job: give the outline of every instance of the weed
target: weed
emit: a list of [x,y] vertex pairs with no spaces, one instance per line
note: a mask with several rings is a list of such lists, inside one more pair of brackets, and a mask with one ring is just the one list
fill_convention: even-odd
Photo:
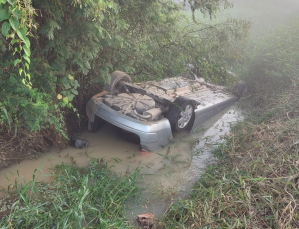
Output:
[[124,205],[127,198],[137,194],[138,189],[135,183],[139,172],[138,170],[131,174],[121,177],[111,173],[106,165],[100,164],[94,159],[87,168],[79,168],[64,164],[57,166],[54,174],[56,177],[52,183],[48,184],[36,182],[34,176],[32,181],[21,183],[15,183],[13,193],[0,202],[0,216],[4,213],[0,226],[2,228],[106,228],[124,228],[129,227],[124,211]]
[[245,120],[234,127],[231,134],[224,137],[224,141],[213,153],[213,158],[217,159],[217,164],[210,164],[194,187],[190,197],[186,200],[180,200],[173,204],[166,215],[160,219],[157,225],[160,228],[299,228],[299,211],[298,207],[299,197],[299,147],[297,143],[299,134],[299,93],[298,64],[299,60],[298,51],[298,18],[288,24],[269,32],[269,36],[265,38],[248,54],[244,69],[246,81],[251,85],[251,95],[239,103],[247,112]]
[[158,223],[159,228],[238,228],[299,228],[299,214],[298,204],[299,198],[299,147],[296,143],[299,135],[299,116],[297,107],[299,95],[299,88],[293,85],[280,94],[273,95],[266,105],[251,106],[252,111],[245,120],[233,127],[231,135],[225,135],[225,141],[213,153],[213,157],[217,159],[218,163],[209,165],[193,189],[189,199],[178,201],[171,206],[167,214]]

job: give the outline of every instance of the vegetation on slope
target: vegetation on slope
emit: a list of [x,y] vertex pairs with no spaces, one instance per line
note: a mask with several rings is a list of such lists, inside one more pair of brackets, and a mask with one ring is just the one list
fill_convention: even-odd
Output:
[[138,175],[138,170],[133,174],[120,177],[110,172],[107,166],[94,160],[87,168],[79,168],[63,164],[56,167],[53,177],[55,177],[54,181],[48,184],[35,181],[35,174],[32,181],[14,183],[14,190],[10,195],[0,201],[0,228],[80,228],[128,228],[129,224],[125,215],[125,201],[130,196],[134,196],[138,193],[138,189],[136,185],[136,179]]
[[[191,16],[185,16],[182,12],[183,4],[170,0],[145,0],[141,1],[129,0],[107,0],[103,1],[95,0],[86,1],[80,0],[73,1],[69,0],[49,1],[34,0],[29,2],[21,0],[2,1],[0,3],[0,26],[1,30],[0,41],[1,51],[0,74],[0,124],[1,140],[7,145],[6,150],[14,145],[11,140],[27,139],[25,142],[35,142],[31,149],[37,151],[43,151],[46,145],[62,142],[62,136],[86,124],[85,113],[85,107],[88,100],[92,95],[101,90],[104,83],[110,80],[109,73],[115,70],[121,70],[129,73],[135,81],[154,79],[178,75],[184,72],[187,63],[192,63],[211,79],[226,82],[225,70],[235,59],[235,53],[226,51],[232,48],[230,44],[241,40],[246,37],[248,26],[246,22],[234,20],[228,20],[212,26],[202,23],[194,23]],[[199,1],[195,0],[185,4],[191,4],[193,10],[199,9],[203,14],[212,15],[221,9],[223,5],[228,6],[224,0]],[[14,150],[25,151],[29,148],[24,146]]]
[[[299,130],[298,105],[299,90],[298,67],[299,60],[298,51],[298,19],[294,20],[270,32],[267,37],[260,40],[251,48],[247,50],[246,62],[242,63],[244,79],[250,86],[250,95],[240,102],[247,113],[245,120],[234,127],[231,134],[226,137],[226,142],[214,151],[214,156],[219,160],[217,164],[209,165],[205,173],[197,183],[192,192],[189,199],[179,201],[172,205],[167,214],[157,222],[157,228],[298,228],[299,214],[297,205],[299,200],[298,191],[299,164],[298,143]],[[52,226],[57,222],[51,221],[52,214],[70,227],[91,226],[95,223],[102,223],[102,228],[127,227],[122,211],[123,207],[123,201],[129,194],[136,195],[135,179],[137,174],[123,178],[125,183],[118,178],[107,172],[106,168],[94,163],[89,168],[79,169],[62,165],[57,171],[57,177],[54,182],[55,192],[52,192],[53,187],[32,182],[26,183],[25,187],[16,184],[17,191],[13,198],[16,203],[2,222],[4,228],[10,228],[10,224],[21,223],[29,227],[41,225]],[[57,201],[52,203],[42,196],[39,190],[48,192]],[[105,193],[113,199],[97,198]],[[93,179],[103,181],[95,183]],[[127,182],[132,182],[130,186],[126,186]],[[43,206],[39,200],[45,200]],[[67,80],[75,80],[71,76]],[[111,189],[111,184],[117,188]],[[7,122],[4,116],[4,112],[2,119]],[[119,208],[115,208],[114,202]],[[85,196],[88,190],[89,194]],[[96,201],[105,201],[100,203]]]
[[297,38],[299,34],[298,26],[299,18],[282,27],[278,27],[271,32],[266,39],[260,40],[255,49],[248,53],[248,59],[244,66],[244,78],[251,86],[251,94],[240,102],[247,114],[245,120],[234,127],[230,135],[226,137],[226,142],[220,146],[214,153],[214,157],[218,159],[218,163],[214,165],[209,165],[205,173],[196,184],[189,199],[180,201],[174,204],[166,216],[159,220],[159,228],[299,228],[299,214],[298,206],[299,196],[299,165],[299,148],[298,144],[299,128],[299,92],[298,88],[299,78],[299,70],[298,66],[299,60],[298,52],[299,44]]

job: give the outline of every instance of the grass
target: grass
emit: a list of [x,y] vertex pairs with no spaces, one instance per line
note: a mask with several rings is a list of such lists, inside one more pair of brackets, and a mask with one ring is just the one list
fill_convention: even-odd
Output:
[[[288,23],[273,30],[256,27],[253,34],[263,34],[256,40],[252,35],[245,54],[244,62],[240,63],[242,67],[243,79],[251,85],[251,95],[244,99],[240,104],[247,113],[245,120],[234,127],[230,135],[226,136],[225,141],[213,153],[217,163],[210,164],[194,187],[188,199],[174,202],[164,216],[155,222],[158,228],[299,228],[299,143],[299,66],[298,19],[292,18]],[[109,167],[95,161],[88,168],[77,168],[73,166],[62,165],[56,168],[55,174],[56,178],[51,184],[38,183],[34,180],[23,184],[15,184],[16,190],[0,202],[0,217],[4,217],[0,223],[0,228],[130,228],[124,213],[124,202],[130,196],[137,196],[138,189],[135,182],[139,171],[121,178],[109,172]],[[166,188],[160,192],[165,196],[173,195],[173,190]],[[262,20],[261,17],[253,16],[254,20],[260,21],[268,26],[271,20]],[[277,9],[272,8],[265,12],[265,17],[270,14],[276,15]],[[164,156],[171,161],[177,161],[177,156]],[[252,8],[250,12],[256,11]]]
[[157,228],[299,228],[299,143],[299,72],[298,37],[299,33],[298,26],[299,18],[288,19],[288,24],[275,28],[260,40],[255,41],[256,47],[246,53],[246,58],[242,64],[243,78],[250,86],[250,95],[239,103],[246,112],[245,120],[234,127],[230,135],[225,137],[225,142],[212,153],[219,163],[209,165],[204,173],[194,187],[192,192],[188,199],[178,201],[171,206],[167,214],[157,222]]
[[[299,87],[292,86],[288,91],[277,96],[277,102],[268,104],[263,110],[256,106],[259,115],[249,115],[245,121],[238,124],[220,147],[213,153],[218,162],[217,164],[209,165],[204,173],[196,184],[188,200],[181,200],[172,205],[169,211],[158,223],[158,228],[299,228],[299,212],[298,208],[299,194],[299,145],[295,144],[299,137],[299,119],[297,107],[292,106],[299,104]],[[263,122],[257,122],[263,114],[267,117]]]
[[56,177],[52,183],[48,184],[36,182],[34,175],[32,181],[22,183],[14,183],[15,190],[11,191],[10,195],[0,201],[0,217],[3,217],[0,223],[0,228],[80,228],[129,228],[130,226],[125,215],[125,202],[128,197],[137,195],[138,189],[135,182],[139,171],[137,170],[132,174],[121,177],[111,173],[106,165],[100,164],[94,159],[87,168],[80,168],[63,164],[56,167],[54,175]]

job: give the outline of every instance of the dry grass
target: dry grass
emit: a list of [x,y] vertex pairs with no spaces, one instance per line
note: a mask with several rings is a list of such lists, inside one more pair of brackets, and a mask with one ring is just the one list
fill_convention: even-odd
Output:
[[246,120],[235,127],[225,143],[213,153],[218,160],[218,164],[209,166],[204,174],[196,185],[189,199],[180,201],[172,206],[166,216],[158,222],[158,228],[299,228],[299,212],[298,208],[299,200],[299,144],[296,143],[299,138],[299,120],[298,116],[299,88],[294,84],[290,89],[281,94],[272,95],[270,99],[261,99],[262,94],[254,96],[251,100],[249,110],[251,110]]
[[9,128],[2,127],[0,134],[0,169],[7,166],[11,163],[15,161],[21,161],[22,159],[29,158],[33,157],[40,153],[46,152],[51,144],[61,148],[66,145],[66,139],[64,139],[60,132],[56,131],[54,127],[45,129],[35,133],[30,132],[19,127],[16,131],[14,130],[9,130]]

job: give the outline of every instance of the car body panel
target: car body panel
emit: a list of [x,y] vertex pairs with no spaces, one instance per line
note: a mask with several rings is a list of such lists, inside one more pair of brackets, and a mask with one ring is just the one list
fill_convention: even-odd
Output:
[[[203,79],[199,79],[193,80],[182,77],[175,77],[157,81],[150,81],[143,83],[131,84],[132,90],[141,89],[140,93],[146,92],[150,95],[161,98],[161,100],[171,103],[178,97],[182,96],[191,100],[194,102],[195,112],[194,120],[190,130],[193,131],[200,125],[221,111],[234,103],[238,99],[233,94],[228,92],[224,87],[215,85],[213,84],[205,83]],[[96,115],[108,122],[122,129],[133,133],[139,135],[141,148],[148,151],[154,151],[171,142],[173,138],[172,133],[171,126],[167,118],[161,118],[160,120],[154,121],[139,120],[117,111],[111,108],[103,103],[103,96],[107,94],[105,91],[92,97],[87,105],[87,114],[90,122],[93,122]],[[126,86],[131,86],[127,82]]]
[[208,106],[204,106],[200,105],[195,110],[195,117],[193,125],[191,129],[191,131],[193,131],[200,125],[206,121],[226,108],[230,106],[237,101],[237,98],[235,97],[231,97],[218,102],[218,103]]
[[142,148],[149,151],[153,151],[158,149],[163,146],[171,142],[173,138],[171,128],[168,119],[164,118],[157,121],[147,122],[134,119],[118,112],[114,110],[102,103],[100,98],[96,98],[94,97],[88,102],[87,107],[87,113],[91,123],[94,119],[94,115],[98,116],[104,120],[122,129],[127,131],[138,135],[140,139],[140,144]]

